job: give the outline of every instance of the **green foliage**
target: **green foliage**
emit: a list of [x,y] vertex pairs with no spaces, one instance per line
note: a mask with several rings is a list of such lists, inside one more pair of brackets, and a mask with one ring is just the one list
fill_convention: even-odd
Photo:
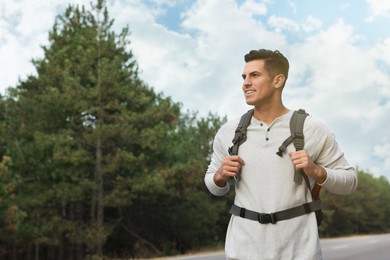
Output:
[[358,170],[358,189],[352,195],[346,196],[340,196],[324,192],[321,197],[325,208],[325,227],[322,227],[321,232],[322,236],[337,236],[353,234],[375,233],[388,232],[390,229],[390,225],[388,221],[390,214],[390,185],[388,180],[384,177],[375,178],[374,176],[361,170]]
[[[129,207],[122,207],[121,212],[125,217],[121,225],[118,225],[114,232],[116,234],[109,238],[108,247],[125,248],[129,250],[128,254],[145,257],[150,256],[182,253],[192,249],[201,247],[223,239],[220,235],[226,227],[227,223],[218,226],[220,212],[226,212],[225,203],[216,201],[206,190],[203,182],[204,172],[207,166],[209,154],[211,147],[211,142],[216,132],[224,121],[211,114],[208,118],[198,119],[196,113],[188,113],[179,117],[175,129],[169,133],[164,143],[164,152],[161,159],[166,163],[166,167],[157,167],[146,175],[137,177],[131,185],[132,192],[138,196]],[[207,124],[207,129],[202,128]]]

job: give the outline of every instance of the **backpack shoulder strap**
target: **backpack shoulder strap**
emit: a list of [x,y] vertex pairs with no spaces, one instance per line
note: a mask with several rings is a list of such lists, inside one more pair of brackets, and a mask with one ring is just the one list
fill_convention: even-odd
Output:
[[292,142],[293,142],[295,147],[297,151],[303,149],[304,145],[304,137],[303,132],[304,122],[306,118],[308,115],[304,109],[300,109],[298,110],[293,112],[293,114],[290,120],[290,131],[291,135],[286,139],[278,149],[277,154],[281,157],[282,157],[284,152],[287,148],[288,145]]
[[[304,136],[303,132],[304,122],[306,118],[308,115],[304,109],[299,109],[298,111],[294,111],[293,117],[291,118],[290,123],[290,128],[291,136],[294,136],[293,141],[294,146],[297,152],[298,151],[303,150],[304,146]],[[295,173],[294,177],[294,181],[299,182],[300,182],[302,177],[301,176],[308,177],[300,170],[296,170]],[[310,183],[309,183],[307,178],[305,178],[305,181],[309,188],[310,190]]]
[[294,111],[293,115],[290,121],[290,131],[292,136],[294,136],[293,143],[296,149],[296,151],[302,150],[304,147],[304,136],[303,132],[304,122],[306,118],[308,115],[304,109],[299,109],[298,111]]
[[[308,114],[304,109],[300,109],[294,112],[293,116],[290,121],[290,131],[292,136],[294,136],[293,141],[296,151],[302,150],[304,147],[304,137],[303,130],[304,122]],[[294,177],[294,181],[299,181],[303,177],[307,186],[311,193],[313,200],[320,200],[320,191],[321,187],[316,182],[312,190],[308,176],[304,174],[302,170],[298,171],[296,169]],[[323,213],[321,209],[315,211],[318,227],[321,223],[323,218]]]
[[235,131],[235,135],[232,141],[233,145],[234,146],[229,147],[228,151],[230,155],[238,155],[238,149],[240,145],[246,141],[247,137],[246,133],[248,125],[250,124],[253,113],[253,109],[251,109],[244,114],[243,114]]
[[[304,147],[304,133],[303,135],[304,122],[306,118],[308,115],[304,109],[300,109],[298,110],[293,112],[293,114],[290,120],[290,131],[291,135],[285,140],[279,148],[276,154],[282,157],[284,152],[287,148],[287,147],[292,141],[294,145],[296,150],[297,151],[302,150]],[[300,182],[302,179],[303,173],[297,170],[295,171],[294,180],[296,182]]]

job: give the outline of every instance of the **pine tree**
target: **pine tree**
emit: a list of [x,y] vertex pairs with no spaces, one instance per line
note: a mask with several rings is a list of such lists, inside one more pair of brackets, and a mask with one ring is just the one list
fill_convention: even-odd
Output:
[[19,198],[23,202],[21,206],[27,214],[23,225],[19,230],[20,246],[28,242],[36,255],[56,256],[57,260],[66,258],[80,259],[87,255],[103,256],[103,244],[122,218],[120,208],[131,204],[136,198],[134,187],[148,179],[156,168],[162,168],[164,164],[165,139],[169,131],[173,129],[180,113],[180,106],[161,94],[157,94],[139,79],[137,65],[129,48],[129,31],[126,27],[117,35],[112,29],[113,21],[109,17],[104,1],[98,0],[91,10],[76,6],[69,6],[64,15],[58,17],[49,35],[50,44],[44,48],[44,57],[34,61],[38,76],[31,76],[10,91],[8,103],[9,124],[7,134],[10,138],[10,152],[15,164],[14,170],[24,178],[19,190]]

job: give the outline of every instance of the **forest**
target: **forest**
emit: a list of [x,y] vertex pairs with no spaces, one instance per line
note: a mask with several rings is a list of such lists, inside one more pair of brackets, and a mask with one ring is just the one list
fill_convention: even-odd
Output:
[[[90,7],[70,6],[58,17],[48,35],[49,44],[43,47],[44,57],[32,61],[37,73],[9,88],[6,94],[0,97],[0,259],[131,259],[173,255],[222,245],[230,216],[228,212],[233,200],[234,190],[224,197],[214,197],[206,189],[203,180],[210,158],[214,135],[228,118],[210,112],[207,117],[200,117],[196,111],[183,111],[183,105],[158,92],[140,78],[137,63],[131,51],[130,30],[127,26],[118,33],[112,29],[113,22],[103,0],[99,0]],[[350,196],[333,195],[322,191],[325,218],[319,229],[321,237],[329,237],[386,232],[390,231],[390,184],[386,177],[378,177],[357,167],[359,182],[358,190]]]

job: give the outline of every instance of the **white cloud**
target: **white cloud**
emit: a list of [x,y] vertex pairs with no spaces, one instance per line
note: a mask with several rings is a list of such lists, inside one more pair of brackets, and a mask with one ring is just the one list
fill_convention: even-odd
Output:
[[366,0],[366,2],[368,6],[368,15],[365,20],[365,21],[369,22],[373,22],[376,19],[380,17],[390,17],[390,1],[386,0]]
[[322,21],[317,18],[313,16],[309,15],[306,20],[302,26],[302,28],[305,32],[309,33],[322,27]]
[[170,6],[174,6],[176,2],[177,3],[178,1],[176,0],[153,0],[151,1],[159,6],[165,5]]
[[[18,1],[5,1],[1,3],[0,20],[0,69],[1,73],[0,92],[4,93],[6,88],[16,85],[19,79],[25,79],[28,75],[35,74],[35,69],[30,60],[42,57],[43,53],[41,46],[48,44],[48,33],[52,27],[59,8],[63,9],[69,5],[64,3],[59,4],[54,1],[38,0],[33,1],[23,0]],[[79,1],[73,0],[69,3],[75,3],[84,4],[89,7],[90,0],[81,0]]]
[[263,15],[267,14],[267,10],[268,10],[266,3],[268,1],[263,2],[259,2],[252,0],[246,0],[242,5],[240,8],[241,11],[251,15]]
[[1,92],[4,92],[5,88],[16,84],[19,78],[23,79],[28,75],[34,73],[34,68],[30,61],[44,54],[39,46],[47,42],[47,35],[49,28],[53,23],[55,15],[54,9],[52,5],[46,4],[42,1],[31,2],[25,1],[8,1],[1,4],[2,10],[0,20],[1,32],[0,55],[0,70],[2,74]]
[[293,0],[287,0],[288,5],[289,5],[292,10],[292,11],[295,15],[297,12],[297,6],[295,1]]
[[[380,158],[380,161],[379,161],[382,167],[381,167],[378,165],[376,165],[375,170],[376,168],[376,172],[382,173],[388,173],[390,170],[390,142],[388,139],[387,142],[378,144],[377,143],[374,147],[374,155]],[[383,168],[386,171],[384,172],[383,172]]]
[[273,15],[271,15],[268,20],[268,22],[267,22],[269,26],[275,29],[275,31],[279,33],[283,31],[287,31],[296,32],[300,30],[300,28],[299,24],[292,20],[284,17],[280,17]]

